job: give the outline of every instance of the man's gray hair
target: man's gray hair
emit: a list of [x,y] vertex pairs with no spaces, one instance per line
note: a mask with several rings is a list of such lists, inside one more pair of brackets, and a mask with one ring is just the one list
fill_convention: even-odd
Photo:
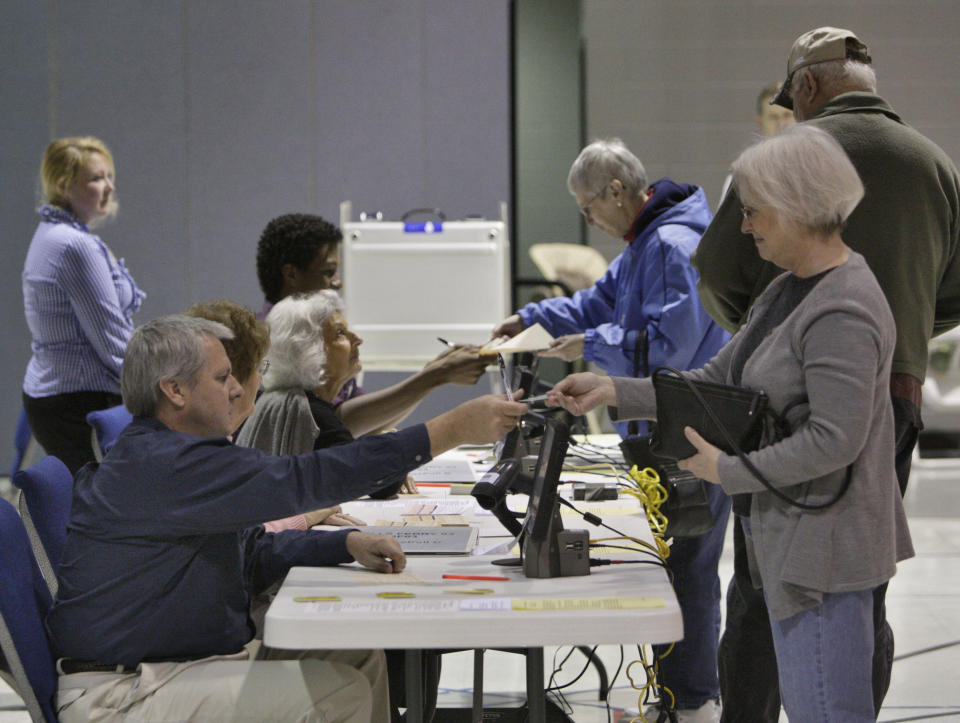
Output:
[[772,137],[760,141],[745,150],[732,165],[733,182],[741,200],[747,206],[773,208],[783,218],[794,222],[814,233],[828,234],[842,229],[847,219],[864,195],[864,187],[852,163],[838,142],[825,131],[809,124],[798,124]]
[[205,319],[171,314],[146,323],[134,330],[126,349],[121,375],[121,390],[124,404],[134,416],[154,417],[161,397],[160,382],[169,379],[179,380],[191,388],[196,384],[197,375],[207,359],[203,339],[210,337],[221,340],[234,338],[232,331],[222,324]]
[[343,313],[343,303],[337,292],[330,290],[323,290],[307,295],[297,295],[284,298],[273,307],[266,318],[270,331],[270,348],[266,357],[269,362],[269,367],[263,378],[263,389],[269,391],[284,388],[315,389],[322,381],[326,359],[322,331],[323,323],[335,313]]
[[802,79],[802,70],[808,70],[822,88],[823,92],[828,98],[832,98],[843,93],[856,91],[876,93],[876,73],[871,65],[851,59],[838,59],[810,65],[795,72],[791,80],[790,95],[795,97]]
[[619,138],[607,138],[593,141],[582,150],[568,172],[567,186],[570,193],[600,194],[604,193],[609,182],[616,178],[620,180],[628,194],[638,195],[646,190],[648,186],[646,171],[642,163],[625,145]]

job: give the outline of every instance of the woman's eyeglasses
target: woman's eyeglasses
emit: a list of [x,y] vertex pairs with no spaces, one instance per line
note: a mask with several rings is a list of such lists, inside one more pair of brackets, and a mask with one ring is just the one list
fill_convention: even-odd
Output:
[[581,214],[586,218],[589,214],[589,209],[593,202],[603,194],[606,189],[606,186],[601,191],[594,195],[588,202],[583,205],[579,207]]

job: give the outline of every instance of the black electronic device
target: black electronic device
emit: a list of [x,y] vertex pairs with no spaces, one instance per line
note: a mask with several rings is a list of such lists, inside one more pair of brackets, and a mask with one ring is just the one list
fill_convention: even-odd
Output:
[[[539,452],[539,445],[531,445],[530,440],[539,436],[538,425],[525,418],[518,427],[510,431],[495,451],[498,460],[515,459],[523,461],[525,457],[536,456]],[[535,354],[527,352],[515,355],[509,373],[505,373],[504,377],[508,382],[511,391],[521,390],[521,399],[531,396],[536,388],[538,381],[537,373],[538,358]],[[532,462],[528,462],[524,471],[532,475]]]
[[569,442],[569,427],[558,419],[546,418],[543,438],[534,476],[524,526],[524,536],[521,544],[524,574],[528,577],[541,578],[581,575],[589,574],[589,544],[588,533],[584,530],[564,530],[559,510],[558,491],[559,478]]
[[490,510],[511,535],[518,536],[522,533],[522,526],[518,519],[524,515],[510,510],[506,503],[506,494],[511,493],[530,493],[532,480],[528,477],[522,474],[520,461],[512,458],[503,459],[486,472],[472,488],[471,493],[483,509]]

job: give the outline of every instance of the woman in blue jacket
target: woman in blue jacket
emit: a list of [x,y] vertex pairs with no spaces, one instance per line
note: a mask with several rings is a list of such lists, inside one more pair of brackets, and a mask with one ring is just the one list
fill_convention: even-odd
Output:
[[38,210],[42,218],[28,250],[22,277],[25,317],[32,336],[32,353],[23,382],[23,402],[31,430],[45,451],[59,458],[74,472],[93,458],[90,429],[85,420],[87,412],[120,404],[120,370],[126,345],[133,328],[132,317],[145,296],[122,263],[89,227],[115,212],[113,156],[103,142],[90,136],[57,139],[49,145],[42,160],[41,175],[46,203]]
[[[638,345],[646,331],[650,371],[662,365],[688,370],[705,365],[730,338],[709,316],[699,301],[696,288],[698,277],[689,260],[712,217],[704,192],[698,187],[663,178],[650,185],[641,161],[618,139],[596,140],[583,149],[569,171],[567,184],[587,222],[627,245],[596,284],[569,297],[552,298],[528,305],[499,324],[492,335],[509,337],[538,322],[557,339],[541,356],[555,356],[570,361],[581,357],[597,365],[612,376],[633,376],[640,369]],[[660,663],[662,683],[673,692],[680,719],[719,720],[719,687],[716,664],[720,617],[719,608],[720,590],[717,569],[730,503],[725,493],[711,485],[709,493],[716,523],[711,531],[699,537],[674,540],[669,561],[683,614],[685,637]],[[626,424],[617,424],[618,431],[626,437]]]

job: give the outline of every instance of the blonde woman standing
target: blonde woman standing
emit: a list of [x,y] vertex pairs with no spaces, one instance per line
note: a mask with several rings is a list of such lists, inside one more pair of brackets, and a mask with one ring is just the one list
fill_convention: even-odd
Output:
[[75,473],[84,463],[94,460],[86,414],[92,411],[120,404],[120,370],[126,345],[133,328],[132,315],[140,306],[145,294],[139,289],[123,263],[90,228],[116,211],[113,157],[106,145],[94,137],[72,137],[55,140],[48,146],[42,160],[41,175],[45,203],[39,209],[41,220],[28,250],[22,278],[25,316],[31,335],[32,356],[28,364],[23,385],[23,403],[32,432],[48,454],[57,456]]

